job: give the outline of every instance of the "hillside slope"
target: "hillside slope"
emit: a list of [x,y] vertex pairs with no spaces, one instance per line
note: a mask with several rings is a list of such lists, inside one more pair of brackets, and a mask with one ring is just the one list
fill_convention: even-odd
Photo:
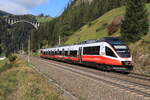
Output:
[[[72,44],[86,40],[93,39],[98,39],[103,37],[108,36],[107,24],[108,25],[109,25],[115,17],[119,16],[123,16],[125,11],[125,7],[121,7],[121,8],[114,9],[104,14],[104,15],[97,19],[89,23],[90,24],[85,25],[79,29],[79,30],[74,33],[69,38],[65,43],[66,44]],[[120,32],[119,31],[115,32],[112,36],[118,36],[121,34],[119,34]],[[149,13],[150,13],[150,4],[147,4],[147,8]],[[149,40],[150,38],[146,37],[146,40]]]
[[[125,7],[121,7],[121,8],[114,9],[104,14],[104,15],[97,19],[80,28],[80,29],[71,35],[68,39],[64,44],[72,44],[80,42],[86,40],[99,39],[106,36],[120,36],[120,30],[119,30],[111,35],[108,35],[108,33],[107,26],[111,24],[114,19],[118,16],[123,16],[125,12]],[[143,73],[148,73],[150,76],[150,59],[149,61],[150,55],[150,31],[146,36],[142,37],[143,38],[135,43],[128,44],[131,50],[133,55],[134,65],[134,72]],[[150,3],[146,5],[148,12],[150,14]],[[149,14],[149,20],[150,19],[150,15]]]
[[[74,33],[73,34],[73,35],[69,37],[69,39],[64,43],[67,44],[73,44],[77,42],[80,42],[84,40],[94,39],[98,39],[105,36],[109,36],[107,34],[107,27],[104,25],[107,24],[107,25],[110,24],[114,17],[115,18],[116,16],[120,16],[123,15],[124,11],[125,8],[123,7],[115,9],[114,9],[110,11],[94,21],[90,22],[90,23],[84,26],[80,29]],[[116,35],[118,35],[117,33]]]
[[51,21],[53,19],[50,17],[42,17],[36,16],[37,21],[42,23]]

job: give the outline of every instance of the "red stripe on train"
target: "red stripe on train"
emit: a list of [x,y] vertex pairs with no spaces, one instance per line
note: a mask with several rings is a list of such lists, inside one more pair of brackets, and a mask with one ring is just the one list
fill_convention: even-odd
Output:
[[[106,57],[99,56],[89,55],[83,55],[82,57],[82,61],[85,62],[93,62],[101,64],[114,65],[122,65],[121,61],[113,59]],[[57,55],[53,56],[44,55],[40,55],[41,57],[52,58],[56,58],[57,59],[62,58],[66,60],[79,61],[79,58],[77,57],[65,57]]]
[[84,55],[82,57],[82,61],[91,62],[93,62],[101,64],[115,65],[122,65],[121,61],[113,59],[106,57],[98,56]]

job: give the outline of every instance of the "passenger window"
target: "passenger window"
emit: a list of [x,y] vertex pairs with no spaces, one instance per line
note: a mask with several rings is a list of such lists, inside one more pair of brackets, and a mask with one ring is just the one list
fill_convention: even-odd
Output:
[[115,53],[110,49],[111,48],[106,47],[106,54],[107,56],[116,57]]
[[54,55],[54,51],[52,51],[52,55]]
[[77,57],[77,51],[75,49],[74,51],[70,51],[70,56],[75,57]]
[[65,51],[65,56],[68,56],[68,51]]
[[83,50],[83,55],[99,55],[100,50],[100,46],[93,46],[91,47],[84,47]]

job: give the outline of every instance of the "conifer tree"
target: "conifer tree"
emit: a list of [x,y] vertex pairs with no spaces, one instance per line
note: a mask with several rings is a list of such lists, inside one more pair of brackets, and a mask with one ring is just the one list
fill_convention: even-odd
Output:
[[149,30],[148,15],[147,11],[145,7],[145,1],[143,0],[127,0],[126,9],[126,11],[124,19],[121,26],[121,31],[122,35],[125,40],[128,40],[132,42],[133,40],[133,42],[139,40],[142,36],[147,34]]

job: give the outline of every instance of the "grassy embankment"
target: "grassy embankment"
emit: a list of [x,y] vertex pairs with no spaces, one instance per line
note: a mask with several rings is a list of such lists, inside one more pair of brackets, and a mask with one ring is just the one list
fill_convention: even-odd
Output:
[[[106,13],[102,16],[86,25],[82,27],[71,36],[69,38],[65,43],[66,44],[72,44],[80,42],[84,40],[99,39],[103,37],[108,36],[107,25],[108,25],[112,22],[115,17],[119,16],[123,16],[125,12],[125,7],[121,7],[121,8],[114,9]],[[150,63],[149,59],[150,55],[150,31],[146,36],[142,37],[142,39],[134,43],[130,43],[129,46],[132,52],[133,52],[134,64],[135,65],[134,70],[136,72],[143,73],[144,71],[148,71],[150,74]],[[120,36],[120,30],[119,30],[112,35],[110,36]],[[150,14],[150,3],[146,5],[148,12]],[[150,15],[149,14],[149,20],[150,19]]]
[[6,60],[1,60],[0,63],[0,67],[1,69],[2,65],[3,67],[6,62]]
[[[110,11],[99,18],[82,27],[71,36],[69,38],[65,43],[66,44],[73,44],[77,42],[80,42],[84,40],[97,39],[107,36],[108,36],[107,31],[106,25],[105,27],[104,24],[110,24],[112,21],[114,17],[123,15],[124,11],[124,7],[121,8],[118,8]],[[118,36],[119,35],[118,33],[120,32],[116,32],[114,35],[114,36]],[[97,30],[99,31],[96,31]]]
[[56,92],[56,91],[53,86],[50,86],[47,80],[46,80],[40,75],[31,68],[27,63],[22,61],[21,59],[18,59],[14,62],[8,62],[8,60],[0,61],[0,100],[63,100],[61,96],[60,97],[60,93]]
[[53,19],[50,17],[41,17],[37,16],[36,18],[38,22],[42,22],[42,23],[51,21]]
[[[106,13],[102,16],[86,25],[85,25],[80,29],[74,33],[73,34],[73,35],[69,37],[69,39],[64,43],[67,44],[73,44],[77,42],[80,42],[84,40],[97,39],[107,36],[108,36],[107,27],[106,25],[105,27],[106,24],[109,25],[115,17],[119,16],[123,16],[125,11],[125,7],[121,7],[121,8],[114,9]],[[150,31],[148,35],[144,37],[145,40],[150,42],[150,36],[149,38]],[[120,36],[120,30],[118,31],[111,36]],[[147,4],[147,9],[150,15],[150,4]]]

